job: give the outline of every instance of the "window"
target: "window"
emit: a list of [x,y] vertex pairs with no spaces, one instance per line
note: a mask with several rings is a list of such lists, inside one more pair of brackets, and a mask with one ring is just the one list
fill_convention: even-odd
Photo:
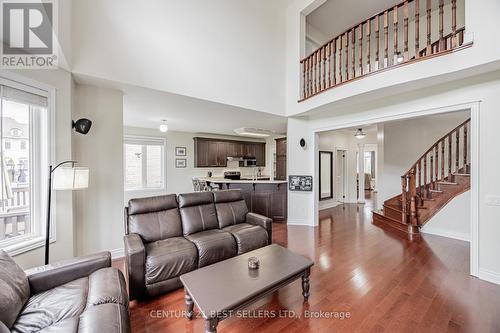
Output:
[[0,160],[0,247],[13,254],[42,245],[44,237],[46,212],[44,208],[46,204],[46,192],[47,186],[46,173],[49,163],[49,125],[48,92],[44,91],[12,81],[0,77],[0,147],[1,151]]
[[124,150],[125,190],[165,189],[165,140],[157,138],[133,137],[125,137],[124,142]]

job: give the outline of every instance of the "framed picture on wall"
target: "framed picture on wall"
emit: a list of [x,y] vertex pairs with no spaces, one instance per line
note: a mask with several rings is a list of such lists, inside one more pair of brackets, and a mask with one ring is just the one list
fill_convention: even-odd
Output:
[[289,190],[292,191],[312,191],[313,180],[312,176],[293,175],[289,175]]
[[187,155],[186,148],[187,147],[176,147],[175,150],[175,155],[178,156],[185,156]]
[[175,167],[178,168],[186,168],[187,166],[187,159],[176,159],[175,162]]

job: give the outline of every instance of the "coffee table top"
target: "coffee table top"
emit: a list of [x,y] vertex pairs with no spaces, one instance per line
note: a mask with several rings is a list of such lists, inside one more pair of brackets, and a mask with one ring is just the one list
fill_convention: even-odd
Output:
[[[184,274],[180,278],[185,288],[205,318],[209,317],[213,314],[235,309],[256,297],[306,270],[314,264],[311,260],[293,252],[276,244],[273,244]],[[260,260],[260,267],[256,270],[248,270],[248,258],[254,256]]]

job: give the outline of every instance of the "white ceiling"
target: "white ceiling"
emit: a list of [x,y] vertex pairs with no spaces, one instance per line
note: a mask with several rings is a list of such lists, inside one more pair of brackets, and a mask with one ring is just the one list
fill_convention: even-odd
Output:
[[158,128],[164,118],[167,122],[170,130],[187,132],[235,135],[234,128],[248,127],[269,130],[279,133],[286,133],[287,117],[280,116],[208,101],[161,91],[113,82],[75,74],[75,81],[79,84],[86,84],[120,90],[124,92],[124,112],[123,116],[124,126],[128,126],[148,128]]
[[395,5],[400,2],[396,0],[373,0],[369,1],[363,0],[328,0],[306,17],[307,23],[311,25],[329,38],[333,38],[353,26],[382,11]]

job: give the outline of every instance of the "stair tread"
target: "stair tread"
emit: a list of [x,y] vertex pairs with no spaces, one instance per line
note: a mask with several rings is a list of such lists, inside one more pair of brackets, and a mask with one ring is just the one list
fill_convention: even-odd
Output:
[[405,225],[407,224],[401,221],[393,218],[389,216],[385,215],[383,211],[377,210],[379,211],[373,211],[373,213],[377,214],[387,219],[400,224]]
[[438,181],[437,184],[442,185],[457,185],[459,184],[455,182],[443,181]]

